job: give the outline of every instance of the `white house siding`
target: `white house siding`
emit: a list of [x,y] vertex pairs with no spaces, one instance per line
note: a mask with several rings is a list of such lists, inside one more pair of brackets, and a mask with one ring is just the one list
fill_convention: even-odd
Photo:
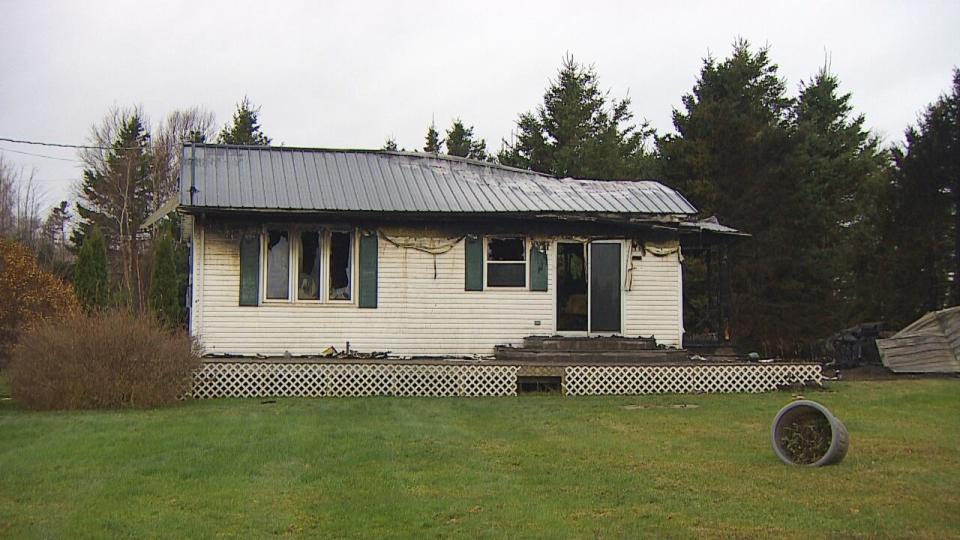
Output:
[[679,348],[682,340],[682,299],[681,268],[679,253],[673,253],[662,257],[647,254],[639,261],[635,260],[631,290],[625,293],[624,304],[624,333],[629,336],[654,336],[658,343]]
[[[511,289],[464,291],[464,242],[459,243],[449,252],[436,256],[436,277],[434,277],[434,255],[396,247],[381,238],[379,242],[378,307],[361,309],[355,305],[277,303],[250,307],[238,307],[239,271],[239,242],[212,228],[197,225],[193,243],[195,260],[192,329],[207,353],[248,355],[317,354],[330,345],[342,350],[347,341],[357,351],[387,351],[396,356],[492,354],[495,344],[520,344],[524,336],[554,334],[555,291],[554,287],[555,243],[548,244],[548,292]],[[659,342],[676,347],[680,339],[679,321],[678,258],[674,255],[662,258],[648,257],[635,262],[633,286],[624,299],[626,335],[656,335]]]

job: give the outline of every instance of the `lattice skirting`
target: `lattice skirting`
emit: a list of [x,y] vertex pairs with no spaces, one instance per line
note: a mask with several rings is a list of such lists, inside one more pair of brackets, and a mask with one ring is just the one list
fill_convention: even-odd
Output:
[[[194,374],[191,398],[244,397],[393,396],[494,396],[517,395],[517,374],[530,366],[483,365],[325,364],[315,363],[249,362],[207,362]],[[821,365],[811,364],[758,365],[625,366],[568,366],[563,369],[563,392],[569,395],[610,395],[664,393],[764,392],[795,383],[822,383]]]
[[816,364],[759,364],[753,365],[632,366],[568,366],[565,371],[564,384],[566,395],[629,395],[655,393],[699,393],[762,392],[774,390],[781,386],[795,384],[822,384],[822,367]]
[[307,397],[330,396],[492,396],[517,395],[517,366],[364,364],[331,364],[256,362],[212,362],[204,364],[194,375],[191,398],[243,397],[281,397],[294,396]]

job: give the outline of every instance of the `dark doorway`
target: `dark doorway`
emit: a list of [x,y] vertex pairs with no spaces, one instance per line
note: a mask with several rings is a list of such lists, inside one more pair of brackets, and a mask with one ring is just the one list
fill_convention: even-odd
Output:
[[590,243],[590,332],[621,333],[621,245],[617,243]]
[[558,243],[557,260],[557,331],[587,331],[587,273],[585,243]]

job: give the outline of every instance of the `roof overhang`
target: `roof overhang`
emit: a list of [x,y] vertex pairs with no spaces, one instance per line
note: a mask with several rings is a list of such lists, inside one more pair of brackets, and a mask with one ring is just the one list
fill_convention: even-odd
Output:
[[206,207],[179,205],[176,210],[183,214],[240,218],[247,217],[261,219],[268,217],[278,220],[312,218],[321,219],[362,220],[366,219],[385,220],[445,221],[459,219],[482,220],[515,219],[564,222],[589,222],[635,224],[660,224],[671,225],[675,228],[681,225],[690,216],[678,214],[636,214],[593,212],[430,212],[327,210]]

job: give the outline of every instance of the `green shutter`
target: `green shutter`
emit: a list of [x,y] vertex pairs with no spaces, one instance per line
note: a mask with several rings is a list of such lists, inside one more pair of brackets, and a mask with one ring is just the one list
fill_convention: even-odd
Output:
[[378,233],[364,233],[360,237],[359,250],[360,248],[359,303],[359,308],[377,308],[378,282]]
[[481,237],[468,235],[465,239],[465,291],[479,291],[483,290],[483,243]]
[[531,243],[530,252],[530,263],[529,267],[530,275],[530,289],[533,291],[548,291],[548,270],[547,255],[545,251],[537,247],[536,243]]
[[254,232],[247,232],[242,235],[240,242],[240,279],[239,306],[258,306],[259,300],[260,236]]

